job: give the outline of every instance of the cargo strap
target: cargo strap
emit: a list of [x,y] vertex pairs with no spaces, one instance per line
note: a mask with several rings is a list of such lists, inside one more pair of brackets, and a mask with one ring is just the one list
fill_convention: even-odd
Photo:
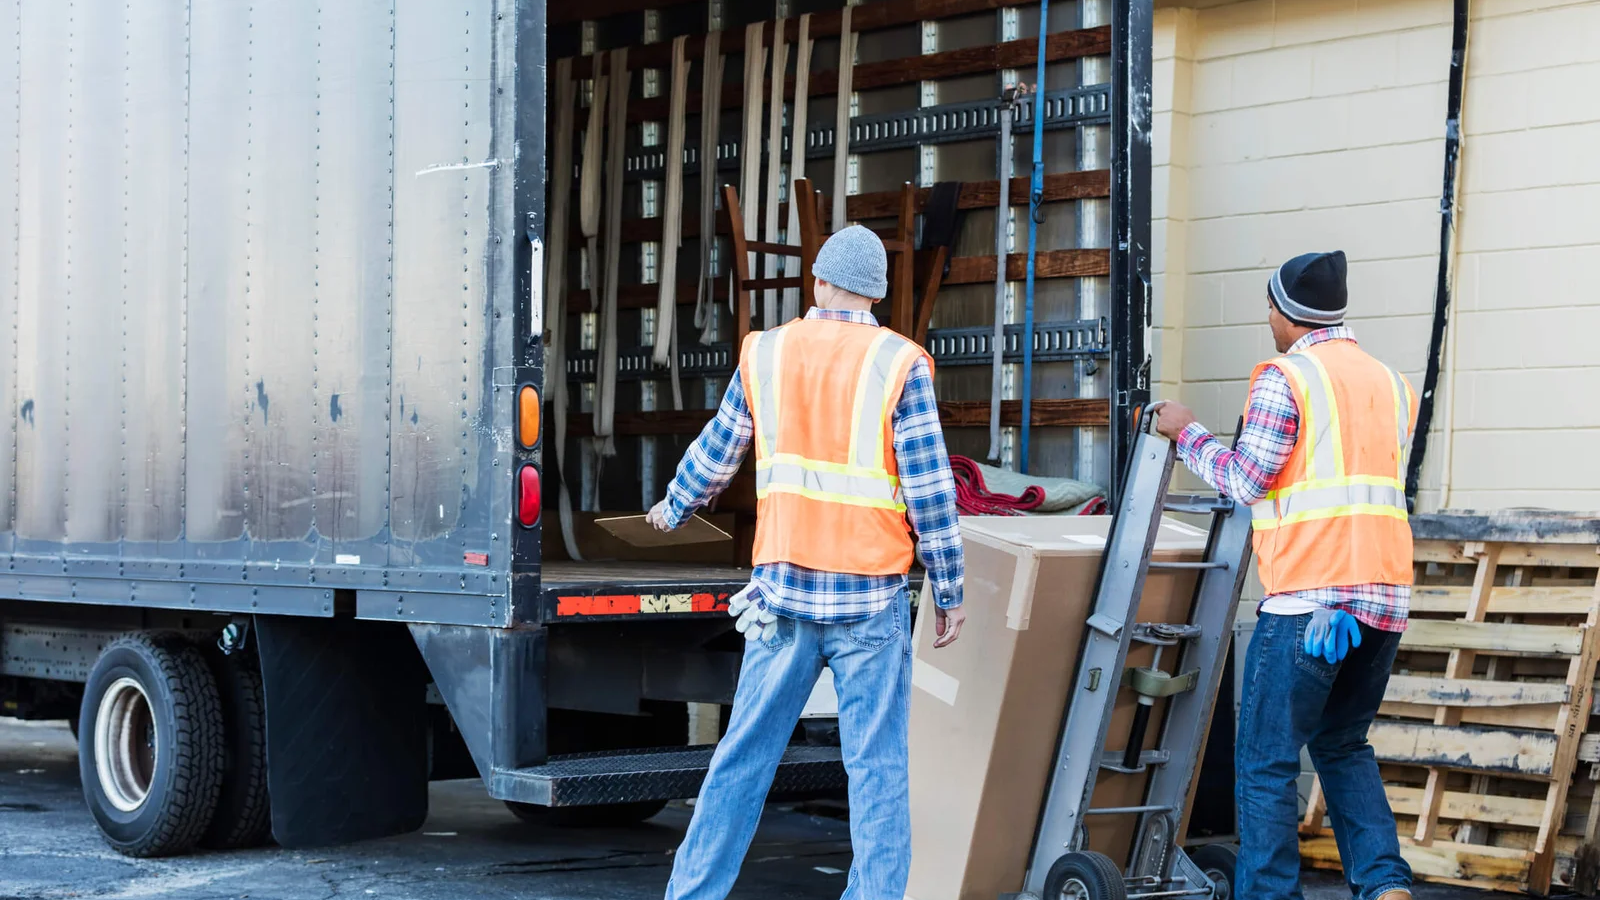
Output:
[[600,263],[596,255],[600,220],[601,186],[606,105],[609,97],[609,76],[605,69],[603,56],[596,55],[593,61],[594,76],[590,107],[579,164],[579,196],[580,228],[585,238],[592,306],[598,307]]
[[[758,203],[761,180],[761,133],[764,74],[766,57],[762,22],[755,22],[746,27],[744,47],[744,81],[743,132],[740,148],[741,172],[739,195],[741,202],[748,208],[743,219],[746,241],[757,241],[758,216],[753,214],[752,197]],[[730,285],[729,298],[730,312],[736,312],[737,285]],[[749,271],[757,271],[755,252],[751,251],[747,263]],[[735,277],[736,267],[729,266],[730,279]],[[748,325],[748,321],[735,326]]]
[[576,96],[571,57],[557,60],[555,72],[555,131],[552,151],[550,208],[545,222],[546,266],[544,332],[546,395],[552,403],[560,531],[567,553],[573,560],[581,560],[572,523],[572,505],[565,478],[566,425],[569,391],[565,375],[565,355],[568,240],[571,217],[573,120]]
[[[580,226],[585,238],[585,259],[591,311],[599,311],[603,306],[605,266],[601,257],[600,232],[606,117],[610,94],[610,75],[605,66],[606,56],[597,54],[594,58],[594,75],[589,113],[580,162],[580,195],[579,200]],[[594,441],[591,437],[581,442],[580,446],[585,458],[593,451]],[[583,502],[590,500],[586,494]]]
[[606,205],[604,247],[604,302],[599,315],[594,431],[599,455],[604,457],[615,456],[614,425],[618,347],[617,307],[621,244],[622,202],[626,152],[627,111],[632,76],[627,67],[627,47],[611,51],[611,96],[609,100],[609,124],[606,148]]
[[842,10],[836,106],[831,231],[836,232],[843,229],[846,223],[846,200],[848,188],[848,161],[849,155],[851,94],[853,90],[853,70],[856,51],[857,36],[852,30],[852,6],[846,5]]
[[1004,388],[1004,353],[1005,345],[1007,262],[1009,247],[1010,204],[1009,195],[1013,159],[1012,128],[1017,89],[1008,85],[1003,89],[999,114],[998,173],[999,194],[995,222],[995,240],[996,270],[994,292],[991,387],[988,460],[1000,461],[1002,453],[1001,411]]
[[[811,13],[800,16],[795,79],[796,88],[790,140],[789,169],[785,183],[790,191],[787,222],[787,243],[798,246],[801,242],[799,231],[799,203],[812,202],[813,198],[796,196],[793,192],[794,182],[805,177],[805,158],[809,97],[807,92],[813,44],[810,34]],[[798,317],[801,297],[803,289],[786,288],[783,297],[780,324]],[[792,277],[801,276],[803,262],[798,256],[786,259],[786,275]]]
[[1037,258],[1038,226],[1043,220],[1043,200],[1045,96],[1044,91],[1049,27],[1048,0],[1041,0],[1034,94],[1034,121],[1029,204],[1028,239],[1025,280],[1024,323],[1022,336],[1021,415],[1018,454],[1018,471],[1025,474],[1029,471],[1032,419],[1033,361],[1035,334],[1035,287]]
[[[763,221],[762,240],[778,244],[780,219],[778,196],[782,185],[784,104],[784,93],[788,46],[785,37],[786,19],[778,19],[774,24],[767,138],[765,148],[753,148],[762,155],[765,165]],[[762,328],[770,329],[778,325],[779,295],[777,290],[770,288],[763,291]],[[763,255],[765,278],[772,279],[778,275],[779,255],[768,253]],[[748,205],[750,199],[741,198]]]
[[700,342],[707,345],[713,342],[717,314],[714,299],[714,281],[712,260],[717,241],[716,228],[716,199],[719,178],[717,174],[723,59],[721,51],[721,30],[713,30],[705,36],[702,69],[701,136],[699,145],[700,179],[699,237],[700,245],[700,266],[694,324],[700,331]]
[[686,57],[686,35],[673,40],[672,56],[670,108],[666,149],[666,171],[663,233],[655,339],[653,359],[657,365],[668,364],[671,370],[671,385],[674,409],[683,409],[682,389],[677,351],[677,260],[682,241],[684,154],[688,65]]

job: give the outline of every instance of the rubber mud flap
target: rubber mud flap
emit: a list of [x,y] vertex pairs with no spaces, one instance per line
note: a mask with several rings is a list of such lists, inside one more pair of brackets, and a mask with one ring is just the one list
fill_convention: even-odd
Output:
[[409,832],[420,828],[428,812],[425,688],[424,671],[405,625],[337,619],[257,616],[255,629],[266,700],[268,769],[273,838],[285,848],[325,846]]

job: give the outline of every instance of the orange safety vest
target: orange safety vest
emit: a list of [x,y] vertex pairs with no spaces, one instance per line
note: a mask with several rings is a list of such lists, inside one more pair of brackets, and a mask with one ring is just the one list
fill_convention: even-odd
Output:
[[1404,492],[1407,456],[1417,399],[1405,377],[1377,361],[1349,340],[1331,340],[1256,366],[1251,383],[1270,365],[1286,375],[1299,413],[1299,431],[1293,451],[1264,498],[1252,506],[1253,536],[1260,577],[1268,595],[1311,589],[1375,583],[1409,586],[1413,580],[1412,540]]
[[753,552],[753,564],[787,562],[815,570],[866,575],[906,574],[914,554],[893,451],[891,417],[915,359],[931,360],[921,348],[887,328],[828,319],[801,319],[768,331],[750,333],[741,349],[740,372],[753,422],[756,453],[757,521]]

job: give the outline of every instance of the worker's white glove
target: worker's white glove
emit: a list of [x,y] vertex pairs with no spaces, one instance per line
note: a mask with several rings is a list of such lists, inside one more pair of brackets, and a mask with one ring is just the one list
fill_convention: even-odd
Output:
[[737,618],[753,603],[755,586],[752,582],[732,596],[729,601],[728,614],[732,617]]
[[756,599],[754,582],[731,597],[729,603],[729,615],[736,618],[736,628],[748,641],[769,640],[776,636],[777,628],[777,616],[764,608],[763,604]]

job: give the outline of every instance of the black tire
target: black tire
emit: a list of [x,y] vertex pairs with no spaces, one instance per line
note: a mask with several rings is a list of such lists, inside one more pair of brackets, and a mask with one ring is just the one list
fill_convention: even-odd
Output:
[[[117,638],[105,647],[88,678],[80,712],[80,776],[86,802],[110,847],[133,858],[180,854],[194,847],[211,822],[221,788],[225,759],[223,717],[215,679],[198,649],[178,635],[166,633],[134,633]],[[128,704],[119,724],[108,714],[107,746],[120,734],[126,753],[110,754],[103,768],[97,756],[97,726],[103,704],[115,714],[119,697]],[[120,783],[112,773],[121,771],[134,773],[121,783],[138,785],[130,792],[119,787],[116,803],[107,794],[106,783]],[[125,757],[132,760],[122,767],[114,761]],[[141,797],[137,786],[147,786]],[[109,774],[103,783],[102,768]]]
[[519,820],[530,825],[565,828],[585,828],[622,827],[639,824],[659,814],[667,805],[666,800],[658,800],[591,806],[567,807],[550,807],[507,801],[506,805]]
[[261,846],[271,840],[271,815],[268,795],[265,702],[261,676],[255,658],[241,654],[225,656],[220,653],[209,654],[211,669],[217,682],[224,722],[225,750],[224,775],[215,813],[199,845],[214,849],[240,849]]
[[1067,853],[1053,863],[1046,878],[1041,900],[1126,900],[1127,894],[1121,871],[1109,857],[1093,851]]
[[1230,900],[1234,895],[1233,885],[1237,866],[1237,852],[1229,846],[1222,844],[1206,844],[1187,851],[1190,859],[1198,867],[1204,871],[1215,887],[1213,900]]

